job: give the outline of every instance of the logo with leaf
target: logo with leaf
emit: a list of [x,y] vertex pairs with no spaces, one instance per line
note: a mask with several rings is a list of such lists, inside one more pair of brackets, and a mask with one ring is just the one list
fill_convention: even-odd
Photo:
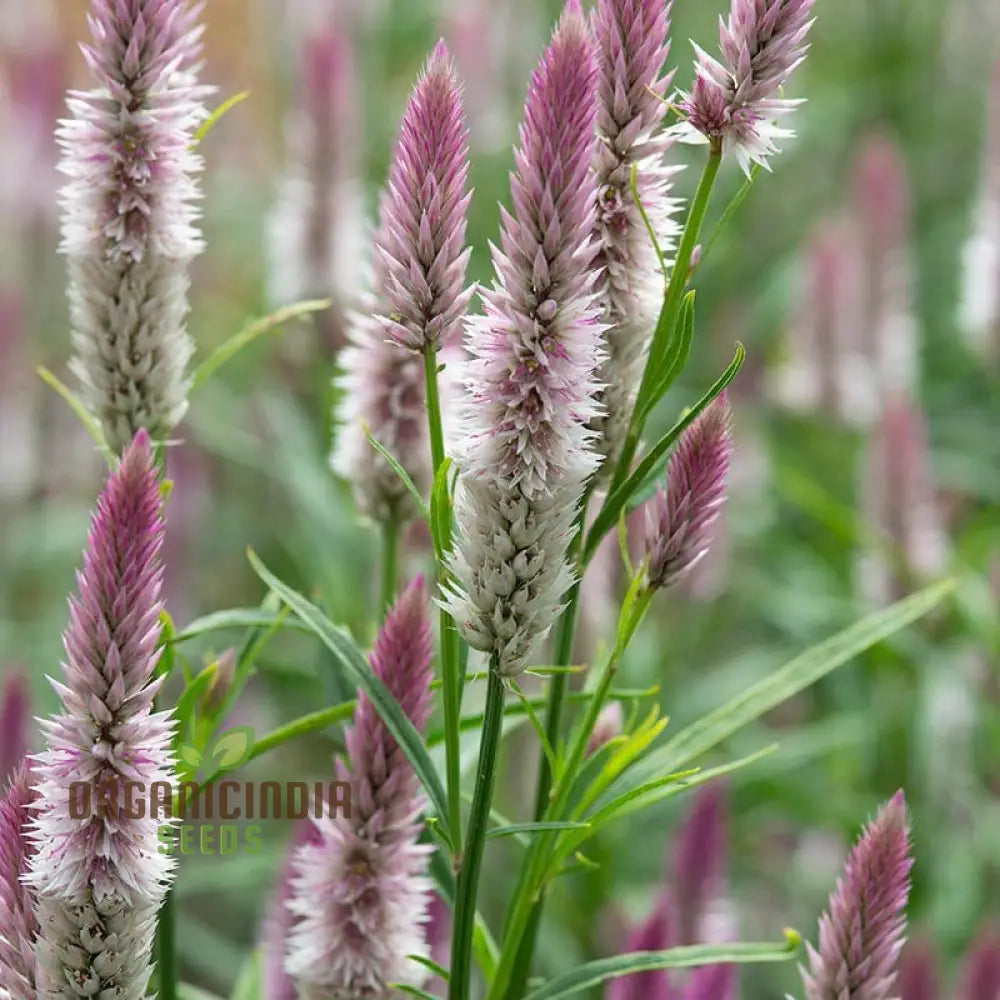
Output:
[[209,781],[221,772],[228,772],[234,770],[250,759],[254,746],[254,733],[250,727],[242,726],[227,730],[215,737],[203,751],[192,744],[185,743],[180,745],[178,752],[180,759],[193,776],[201,772],[203,781]]

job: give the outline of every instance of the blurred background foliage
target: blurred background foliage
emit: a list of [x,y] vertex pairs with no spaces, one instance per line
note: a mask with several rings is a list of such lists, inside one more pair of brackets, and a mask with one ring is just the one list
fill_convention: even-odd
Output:
[[[956,573],[961,582],[954,605],[855,661],[731,742],[734,755],[780,740],[781,750],[730,781],[730,913],[744,938],[772,937],[788,924],[810,936],[851,836],[879,802],[903,785],[913,809],[917,862],[911,920],[952,967],[984,919],[1000,915],[1000,690],[997,600],[1000,541],[1000,400],[996,348],[978,349],[962,328],[963,246],[987,213],[989,107],[1000,12],[993,0],[819,0],[811,55],[792,80],[792,95],[809,97],[794,119],[799,136],[756,182],[743,207],[698,271],[698,330],[692,365],[664,408],[663,423],[702,392],[741,340],[750,354],[734,395],[739,449],[731,496],[714,550],[688,585],[658,603],[627,661],[628,685],[659,685],[662,709],[682,725],[883,600],[875,576],[903,591],[923,576]],[[204,140],[206,252],[195,265],[190,325],[202,356],[274,303],[268,292],[268,223],[280,180],[297,154],[285,122],[302,96],[303,38],[325,17],[351,42],[356,66],[355,126],[335,137],[362,182],[365,214],[372,216],[406,94],[435,38],[445,35],[467,80],[473,148],[472,277],[489,280],[488,240],[495,238],[524,86],[559,7],[550,0],[343,0],[332,16],[321,0],[208,0],[205,78],[224,96],[251,92]],[[85,37],[86,0],[0,0],[0,670],[27,674],[37,715],[55,707],[43,676],[58,669],[66,606],[101,471],[99,459],[64,405],[34,374],[38,363],[64,374],[69,345],[57,227],[54,125],[66,86],[89,86],[75,42]],[[217,608],[255,605],[263,595],[243,556],[249,543],[283,576],[368,641],[377,593],[375,536],[354,514],[348,489],[327,471],[334,359],[320,324],[296,324],[250,348],[197,394],[170,456],[168,607],[178,625]],[[809,387],[833,361],[830,344],[798,342],[805,321],[821,312],[810,277],[816,223],[849,210],[858,226],[877,230],[884,212],[905,274],[892,308],[908,319],[891,391],[905,401],[915,433],[898,440],[860,403],[829,407]],[[684,800],[635,817],[594,844],[590,867],[560,882],[537,952],[543,971],[621,947],[626,923],[647,915]],[[262,854],[183,859],[179,889],[185,977],[219,990],[231,983],[256,930],[289,831],[270,824]],[[259,731],[346,693],[310,638],[281,636],[270,647],[236,714]],[[672,60],[680,87],[691,79],[689,36],[712,48],[718,4],[676,0]],[[254,763],[254,774],[323,777],[339,737],[331,732]],[[500,810],[524,816],[533,795],[534,741],[518,736],[507,745]],[[617,584],[613,553],[589,596],[580,655],[593,655],[609,637],[608,603]],[[930,563],[865,499],[875,495],[905,519],[917,509],[937,543]],[[760,967],[742,973],[742,997],[752,1000],[798,991],[792,967]],[[872,322],[837,286],[826,313],[856,326]],[[196,665],[220,654],[240,636],[218,636],[182,649]],[[500,915],[510,882],[486,877],[487,913]],[[509,872],[515,847],[491,844],[486,861],[497,873]],[[868,155],[890,179],[881,195],[864,190]],[[743,181],[731,165],[724,171],[716,214]],[[853,243],[837,251],[865,278],[872,264]],[[427,567],[423,542],[412,539],[409,569]],[[678,189],[689,194],[697,167],[680,174]],[[695,152],[677,147],[677,162],[694,162]]]

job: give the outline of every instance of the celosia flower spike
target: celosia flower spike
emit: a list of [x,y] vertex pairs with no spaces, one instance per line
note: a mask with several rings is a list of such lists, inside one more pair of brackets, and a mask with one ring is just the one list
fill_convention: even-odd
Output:
[[465,240],[467,210],[471,196],[466,187],[469,165],[468,134],[454,64],[443,41],[437,44],[411,97],[403,119],[382,205],[382,220],[376,250],[385,269],[386,313],[380,317],[386,334],[402,346],[417,351],[448,342],[458,330],[474,289],[465,289],[466,272],[471,250]]
[[202,102],[207,89],[197,86],[194,75],[200,52],[199,7],[182,0],[93,0],[89,21],[94,43],[82,49],[97,86],[89,92],[74,92],[67,103],[72,117],[61,124],[58,135],[62,153],[61,169],[69,179],[62,193],[63,215],[62,250],[68,257],[70,309],[75,353],[72,366],[81,383],[83,401],[100,422],[111,448],[121,453],[141,426],[160,439],[179,422],[186,408],[186,367],[193,349],[185,328],[189,262],[203,249],[197,223],[195,174],[202,164],[192,149],[195,130],[205,114]]
[[964,959],[957,996],[958,1000],[998,1000],[1000,996],[1000,927],[994,924],[981,931]]
[[0,784],[5,783],[22,761],[26,753],[28,744],[27,730],[30,719],[29,696],[26,679],[18,671],[9,675],[0,695]]
[[351,343],[342,356],[343,401],[339,415],[340,433],[332,460],[334,470],[352,483],[361,511],[377,522],[407,519],[416,513],[411,495],[391,465],[370,446],[364,427],[398,459],[422,494],[429,490],[431,474],[426,428],[424,366],[411,352],[446,344],[458,329],[472,293],[464,288],[469,251],[465,244],[466,215],[470,196],[466,189],[468,146],[461,96],[453,64],[442,42],[438,44],[413,91],[406,109],[382,201],[380,226],[375,238],[375,282],[364,313],[353,316]]
[[34,758],[38,802],[30,836],[35,847],[28,880],[38,898],[39,960],[45,981],[38,993],[43,1000],[100,995],[134,997],[145,996],[157,910],[167,889],[174,861],[160,850],[159,829],[165,820],[153,807],[135,810],[134,787],[150,795],[159,786],[167,796],[173,774],[170,745],[172,724],[168,713],[153,712],[153,701],[162,681],[153,677],[158,655],[163,525],[160,494],[146,431],[140,431],[98,500],[64,640],[66,655],[63,683],[53,682],[64,711],[42,725],[48,748]]
[[31,890],[23,883],[31,848],[26,832],[32,795],[30,787],[30,772],[21,765],[14,774],[0,801],[0,996],[6,1000],[36,1000],[35,975],[35,939],[38,929]]
[[842,878],[830,898],[829,908],[819,923],[819,950],[808,945],[809,971],[802,970],[807,1000],[841,1000],[846,996],[863,1000],[888,1000],[895,995],[896,968],[905,929],[905,909],[909,894],[911,861],[908,820],[904,796],[900,790],[865,831],[848,858]]
[[286,127],[289,165],[279,183],[278,194],[267,228],[269,296],[276,307],[306,299],[330,297],[333,307],[315,318],[325,345],[331,352],[343,346],[347,311],[358,303],[358,289],[366,266],[365,245],[370,235],[364,216],[364,193],[360,177],[359,158],[361,147],[359,101],[351,32],[341,19],[324,16],[308,28],[300,43],[299,61],[302,67],[298,101],[290,113]]
[[599,0],[592,19],[599,68],[597,134],[594,168],[597,184],[596,240],[601,251],[594,263],[598,270],[598,290],[608,328],[605,336],[608,356],[598,376],[603,386],[600,399],[605,412],[594,421],[606,473],[613,469],[623,443],[647,348],[663,298],[664,282],[661,265],[632,190],[632,170],[637,170],[636,186],[641,204],[664,254],[672,250],[677,227],[672,217],[680,202],[670,196],[671,178],[676,169],[665,166],[662,159],[672,140],[661,128],[667,109],[665,95],[673,75],[660,76],[669,51],[670,3],[663,0]]
[[[418,844],[419,818],[425,802],[415,773],[368,698],[360,693],[353,724],[346,735],[348,766],[338,766],[340,777],[352,785],[350,816],[328,815],[315,822],[317,839],[298,849],[294,858],[289,908],[294,920],[288,939],[286,966],[305,1000],[364,997],[389,999],[391,983],[422,984],[425,971],[407,956],[428,954],[424,931],[431,883],[426,874],[431,846]],[[432,651],[426,587],[420,578],[410,584],[388,616],[371,655],[372,672],[385,684],[419,731],[425,727],[431,708]]]
[[485,316],[470,318],[467,343],[472,359],[468,367],[466,419],[467,441],[461,470],[471,476],[504,482],[530,497],[584,481],[594,472],[593,434],[584,428],[594,414],[595,367],[601,352],[601,328],[594,293],[595,274],[588,268],[598,249],[590,237],[595,219],[596,188],[591,166],[594,147],[596,63],[590,35],[576,0],[571,0],[529,85],[511,185],[514,213],[502,209],[501,248],[494,250],[495,288],[484,293]]
[[719,965],[704,966],[693,969],[683,995],[683,1000],[734,1000],[737,980],[736,967],[730,964],[717,964]]
[[709,141],[734,154],[747,174],[753,162],[767,167],[767,158],[777,151],[774,141],[794,134],[777,126],[776,120],[791,111],[799,102],[775,96],[793,71],[804,60],[808,47],[806,40],[812,22],[810,15],[815,0],[733,0],[728,22],[720,20],[720,45],[725,63],[718,61],[696,46],[696,79],[691,93],[682,95],[681,106],[688,120],[677,127],[678,134],[687,141]]
[[938,961],[935,952],[928,941],[924,939],[910,939],[901,953],[897,990],[900,1000],[940,1000]]
[[672,857],[671,884],[676,902],[678,922],[678,945],[692,945],[701,940],[700,925],[709,907],[719,896],[727,858],[726,800],[725,783],[718,779],[699,789],[679,831]]
[[489,653],[498,671],[510,676],[522,671],[533,648],[557,618],[563,596],[572,582],[566,555],[583,486],[595,470],[594,432],[586,426],[597,415],[595,370],[601,361],[602,326],[594,296],[593,232],[596,191],[592,164],[596,113],[594,49],[577,0],[570,0],[529,86],[512,179],[513,215],[502,210],[501,248],[494,248],[495,285],[484,297],[485,315],[469,320],[467,332],[468,363],[458,464],[462,473],[455,509],[459,529],[452,565],[455,587],[444,599],[468,644]]
[[[653,910],[645,921],[630,932],[625,948],[625,952],[655,951],[666,950],[676,943],[672,901],[667,893],[660,893]],[[608,985],[606,992],[606,1000],[670,1000],[674,995],[668,971],[663,969],[631,974],[613,979]]]
[[657,497],[647,505],[646,550],[648,585],[655,589],[670,586],[690,570],[708,551],[711,528],[725,499],[726,479],[733,451],[730,407],[725,393],[715,400],[683,434],[668,464],[667,489],[660,489]]

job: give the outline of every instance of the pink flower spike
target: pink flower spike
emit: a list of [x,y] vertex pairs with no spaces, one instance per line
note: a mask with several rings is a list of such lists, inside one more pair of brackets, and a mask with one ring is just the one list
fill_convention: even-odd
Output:
[[458,331],[473,290],[464,289],[469,252],[465,242],[466,216],[471,195],[467,192],[468,144],[461,94],[452,61],[443,43],[438,43],[410,97],[381,203],[381,222],[375,238],[374,286],[363,311],[353,315],[349,347],[343,352],[341,384],[344,394],[338,418],[341,428],[332,459],[333,469],[352,483],[361,512],[377,522],[412,518],[416,511],[410,494],[391,465],[373,450],[364,427],[398,459],[422,494],[429,490],[431,475],[425,408],[425,374],[420,351],[445,346]]
[[529,86],[511,185],[513,213],[502,210],[501,247],[492,249],[496,276],[493,288],[483,294],[485,314],[468,320],[465,392],[459,408],[462,440],[456,456],[461,473],[456,499],[457,538],[451,564],[454,583],[442,598],[464,638],[474,648],[489,653],[494,667],[505,675],[517,675],[559,614],[561,602],[573,579],[566,557],[584,484],[599,464],[590,423],[598,413],[596,370],[602,360],[602,326],[594,293],[595,178],[593,173],[596,65],[590,35],[577,1],[567,6]]
[[649,342],[663,298],[664,284],[661,266],[632,192],[631,175],[635,168],[638,195],[663,253],[672,251],[678,227],[673,217],[681,202],[671,196],[672,176],[678,169],[664,165],[663,157],[673,141],[661,127],[667,112],[666,96],[673,74],[661,75],[669,51],[670,3],[663,0],[599,0],[591,18],[599,66],[597,136],[594,164],[597,184],[596,239],[598,243],[598,290],[608,328],[605,337],[608,356],[598,376],[603,386],[600,398],[604,411],[591,425],[599,432],[598,447],[604,459],[602,473],[613,469],[623,444]]
[[647,504],[646,545],[648,585],[657,589],[672,585],[692,568],[708,551],[711,525],[715,522],[726,495],[725,486],[733,450],[730,405],[724,392],[699,417],[683,434],[669,461],[666,490],[661,488],[656,498]]
[[[626,953],[665,950],[676,944],[672,904],[669,895],[660,893],[653,910],[645,921],[630,933],[625,949]],[[672,1000],[673,992],[668,971],[663,969],[631,974],[614,979],[609,983],[605,993],[606,1000]]]
[[675,841],[671,870],[671,884],[676,903],[678,922],[678,945],[692,945],[701,941],[700,926],[708,908],[720,896],[727,859],[726,787],[724,781],[716,780],[700,788],[695,794],[690,809],[684,819]]
[[894,987],[906,923],[905,909],[909,895],[911,860],[907,811],[903,792],[899,791],[868,826],[847,860],[843,876],[830,898],[829,908],[820,921],[818,951],[808,944],[809,971],[802,970],[807,1000],[841,1000],[845,995],[872,1000],[886,1000],[897,995]]
[[344,19],[317,10],[316,22],[304,29],[296,54],[301,67],[297,100],[286,122],[286,146],[289,162],[280,183],[267,228],[269,297],[276,307],[306,299],[330,297],[333,307],[315,318],[328,351],[343,347],[348,310],[357,304],[359,286],[367,264],[365,246],[369,235],[364,214],[364,195],[359,157],[363,146],[360,124],[360,106],[353,39]]
[[897,991],[901,1000],[941,1000],[937,956],[929,940],[918,938],[908,940],[901,954]]
[[596,187],[593,172],[596,62],[588,28],[576,3],[569,3],[531,80],[511,182],[513,214],[502,209],[501,247],[493,251],[496,279],[493,289],[483,293],[485,315],[469,319],[467,345],[470,355],[464,416],[468,434],[460,467],[471,477],[502,482],[530,497],[569,485],[577,488],[594,472],[593,434],[584,426],[594,415],[595,368],[602,356],[600,314],[594,296],[595,274],[590,266],[598,249],[591,238],[595,220]]
[[201,48],[200,5],[183,0],[92,0],[89,22],[93,41],[82,49],[96,86],[88,92],[71,92],[68,102],[70,117],[60,124],[61,170],[69,178],[62,192],[62,251],[68,257],[70,310],[75,355],[71,365],[81,384],[83,401],[101,424],[109,444],[119,454],[142,426],[161,439],[180,421],[186,409],[187,383],[185,369],[194,348],[185,327],[189,264],[204,248],[197,226],[199,192],[194,179],[202,164],[193,148],[196,129],[206,116],[203,101],[209,91],[195,82]]
[[19,672],[11,672],[7,678],[0,696],[0,785],[6,782],[23,760],[28,749],[28,728],[30,721],[30,709],[29,692],[26,678]]
[[674,128],[684,141],[709,141],[734,154],[747,174],[754,162],[767,168],[769,156],[777,152],[776,140],[794,134],[775,123],[801,102],[776,96],[794,69],[804,60],[808,47],[806,39],[813,22],[810,17],[815,0],[732,0],[729,21],[720,21],[720,45],[724,59],[721,63],[696,46],[696,81],[690,94],[681,94],[681,108],[687,115],[687,121]]
[[[418,843],[424,798],[415,773],[367,697],[360,693],[353,723],[345,737],[348,765],[338,767],[339,778],[352,784],[350,816],[328,815],[315,822],[316,839],[299,848],[293,857],[288,906],[293,921],[287,941],[286,970],[306,1000],[327,1000],[347,996],[388,997],[391,982],[421,986],[427,972],[406,956],[428,952],[425,930],[431,883],[426,874],[431,846]],[[431,708],[432,652],[427,590],[421,577],[408,586],[387,617],[370,658],[371,666],[418,729],[423,730]]]
[[26,834],[33,794],[30,787],[31,774],[24,765],[18,767],[0,799],[0,996],[14,1000],[36,1000],[35,965],[35,940],[38,930],[32,891],[23,882],[32,848]]
[[62,682],[52,682],[64,706],[62,713],[42,724],[48,748],[34,758],[37,799],[30,837],[35,849],[26,881],[37,895],[37,914],[41,930],[38,951],[41,1000],[69,1000],[81,996],[144,997],[151,971],[150,963],[157,912],[173,875],[174,860],[160,849],[159,829],[169,819],[151,806],[137,811],[136,790],[145,806],[158,786],[167,797],[174,774],[171,755],[172,720],[169,713],[153,711],[153,701],[161,682],[153,678],[158,652],[163,526],[159,485],[152,463],[149,436],[144,429],[137,434],[98,500],[78,581],[79,594],[70,600],[70,624],[64,635],[65,659]]
[[956,1000],[997,1000],[1000,996],[1000,925],[991,925],[980,932],[965,958]]
[[684,992],[683,1000],[734,1000],[737,981],[737,967],[728,963],[719,965],[704,966],[693,969]]
[[381,226],[375,242],[386,295],[386,312],[379,317],[384,335],[409,350],[418,352],[448,343],[458,331],[474,288],[465,289],[466,272],[471,250],[465,242],[466,218],[471,195],[467,188],[469,164],[468,131],[454,64],[443,41],[439,41],[412,93],[405,112],[382,203]]

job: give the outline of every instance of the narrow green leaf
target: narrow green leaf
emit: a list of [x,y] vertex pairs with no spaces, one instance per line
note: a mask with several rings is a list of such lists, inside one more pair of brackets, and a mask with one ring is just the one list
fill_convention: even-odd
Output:
[[559,767],[555,751],[551,744],[545,729],[532,704],[516,681],[511,679],[509,686],[513,690],[524,709],[538,738],[542,750],[553,773],[557,773]]
[[[653,446],[630,476],[606,499],[587,536],[582,559],[585,566],[593,556],[604,535],[615,525],[623,511],[635,506],[647,498],[660,479],[668,459],[669,450],[682,434],[715,398],[723,392],[737,375],[745,360],[745,350],[741,344],[737,344],[735,355],[730,365],[694,406],[687,410],[668,432]],[[630,505],[629,501],[634,497],[636,501]]]
[[702,262],[708,257],[715,243],[728,226],[750,192],[761,169],[760,164],[754,164],[749,175],[729,203],[717,222],[704,246],[701,256]]
[[291,320],[328,309],[332,303],[329,299],[301,301],[279,309],[266,316],[254,320],[219,346],[204,360],[196,367],[191,380],[191,393],[198,389],[204,382],[229,360],[247,346],[269,332],[280,327]]
[[231,110],[250,96],[250,91],[243,91],[228,98],[210,113],[208,117],[199,127],[195,133],[192,145],[196,146],[200,144],[216,124]]
[[586,822],[541,821],[515,824],[492,828],[486,834],[487,838],[491,839],[537,833],[547,831],[576,830],[590,830],[590,823]]
[[375,437],[367,425],[363,425],[363,432],[371,445],[387,462],[399,478],[415,502],[422,518],[426,521],[430,522],[430,514],[424,500],[409,474],[388,448]]
[[439,827],[446,841],[453,843],[446,824],[447,810],[447,799],[441,782],[419,734],[399,704],[372,671],[368,663],[346,631],[332,623],[322,611],[272,574],[253,552],[249,551],[248,556],[257,576],[310,627],[335,657],[352,682],[365,692],[411,764],[424,787],[438,816]]
[[255,608],[234,608],[217,611],[198,618],[188,624],[179,632],[164,640],[164,644],[179,644],[209,633],[229,629],[252,628],[276,626],[304,632],[312,632],[304,624],[294,619],[289,619],[287,613],[271,611],[259,607]]
[[586,963],[552,979],[528,994],[525,1000],[558,1000],[614,978],[638,972],[719,964],[740,964],[788,961],[793,958],[800,946],[800,936],[794,932],[786,932],[786,941],[778,943],[741,943],[679,947],[665,951],[649,951],[628,953]]
[[767,677],[678,733],[663,746],[650,754],[619,780],[633,787],[659,775],[677,770],[717,746],[742,727],[755,720],[867,649],[925,615],[955,589],[956,580],[949,579],[933,585],[865,618],[823,642],[807,650]]
[[35,369],[42,380],[59,394],[72,410],[93,440],[99,451],[113,470],[117,460],[114,453],[108,444],[101,425],[89,412],[79,397],[54,374],[44,366],[39,366]]
[[160,650],[159,658],[156,665],[155,674],[157,678],[169,675],[173,668],[175,661],[175,653],[172,645],[176,640],[173,619],[166,610],[161,610],[159,620],[161,628],[158,643]]
[[690,356],[694,327],[694,313],[696,292],[692,289],[683,297],[677,320],[659,369],[650,378],[651,389],[641,405],[636,400],[636,419],[641,422],[645,420],[675,382],[686,366]]
[[198,673],[192,681],[188,683],[178,700],[175,710],[175,714],[182,724],[182,729],[191,721],[197,704],[202,695],[206,693],[211,686],[217,674],[217,664],[210,664]]
[[241,970],[230,996],[230,1000],[270,1000],[263,996],[262,967],[262,956],[259,950],[255,949]]
[[660,270],[666,283],[669,279],[669,274],[664,255],[654,228],[641,199],[638,187],[638,163],[633,163],[630,172],[630,187],[633,199],[638,209],[657,258]]
[[406,957],[426,968],[446,982],[450,980],[450,971],[426,956],[415,954],[411,954]]
[[449,474],[452,467],[452,460],[446,457],[436,472],[431,494],[429,523],[437,559],[441,561],[451,547],[452,503],[449,482]]
[[349,701],[301,717],[267,734],[254,742],[249,759],[255,759],[267,752],[294,739],[316,732],[349,719],[353,716],[356,706],[356,701]]
[[394,989],[407,994],[420,998],[420,1000],[441,1000],[441,998],[422,989],[408,984],[400,983],[389,984],[390,989]]
[[752,754],[718,767],[702,770],[682,770],[652,780],[619,795],[597,810],[588,820],[595,831],[613,821],[645,808],[653,804],[699,786],[715,778],[728,774],[755,763],[777,751],[779,745],[773,744]]

